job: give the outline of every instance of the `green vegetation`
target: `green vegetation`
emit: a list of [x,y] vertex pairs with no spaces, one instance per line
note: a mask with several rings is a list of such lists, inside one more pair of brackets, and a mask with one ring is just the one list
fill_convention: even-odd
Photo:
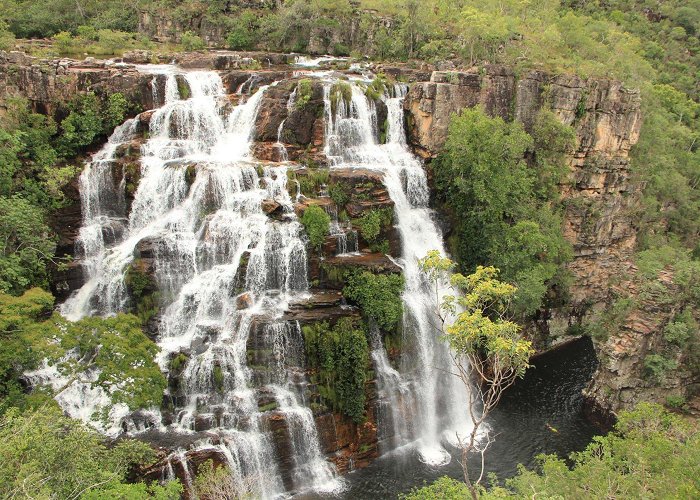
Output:
[[343,294],[346,298],[355,303],[361,308],[365,317],[377,324],[379,328],[387,332],[393,332],[401,321],[403,313],[403,309],[401,296],[404,286],[403,276],[398,274],[377,274],[367,271],[345,273],[345,280],[346,284],[343,290]]
[[0,10],[3,20],[7,22],[11,31],[18,37],[26,38],[35,37],[50,37],[62,31],[78,33],[81,26],[91,28],[95,30],[117,30],[127,32],[135,32],[137,27],[137,7],[135,3],[110,0],[82,0],[78,2],[71,0],[49,0],[40,4],[30,0],[3,0],[0,4]]
[[344,184],[338,182],[334,182],[329,184],[328,189],[329,195],[333,201],[336,205],[338,209],[342,209],[350,200],[350,194]]
[[384,94],[387,89],[388,85],[388,81],[386,75],[381,73],[374,78],[374,80],[365,88],[365,94],[369,99],[373,100],[377,100],[381,98]]
[[362,217],[355,221],[363,238],[370,244],[376,243],[383,229],[390,227],[393,221],[393,208],[389,207],[381,209],[372,209],[363,214]]
[[55,241],[46,225],[43,210],[24,199],[18,196],[8,197],[0,196],[0,241],[2,245],[0,255],[0,292],[9,293],[19,293],[33,285],[47,285],[47,273],[46,266],[53,260]]
[[[573,466],[569,467],[564,460],[553,455],[541,456],[538,470],[528,470],[521,466],[516,477],[506,480],[505,487],[494,487],[488,491],[481,489],[478,496],[482,499],[576,498],[694,498],[700,495],[698,480],[700,457],[700,434],[696,425],[690,423],[654,404],[640,403],[635,409],[620,413],[614,431],[605,436],[597,436],[584,452],[571,454]],[[402,498],[409,500],[420,500],[434,498],[461,500],[468,494],[466,485],[449,478],[442,478],[429,486],[415,490]]]
[[0,417],[0,495],[4,498],[78,498],[94,500],[103,499],[150,498],[161,500],[177,500],[183,491],[179,481],[168,482],[164,487],[154,483],[147,485],[143,483],[127,484],[128,475],[135,466],[153,463],[156,459],[156,453],[145,443],[133,440],[122,440],[110,447],[106,446],[101,436],[78,421],[65,417],[59,409],[52,405],[48,405],[21,414],[17,409],[12,409]]
[[348,107],[352,99],[352,87],[349,82],[342,81],[338,81],[331,86],[329,93],[331,105],[331,113],[335,115],[339,105],[341,102]]
[[256,491],[255,486],[255,481],[251,478],[246,478],[241,484],[237,484],[230,470],[224,465],[215,466],[213,460],[208,460],[199,466],[194,483],[194,490],[200,498],[222,499],[247,498],[254,497]]
[[57,314],[50,316],[53,299],[47,292],[34,288],[17,297],[0,293],[0,330],[3,340],[0,355],[0,409],[27,404],[18,379],[24,371],[35,368],[44,360],[73,383],[89,370],[99,370],[99,376],[91,385],[102,387],[110,396],[113,404],[123,403],[132,409],[160,406],[166,381],[154,360],[158,347],[142,333],[140,321],[135,316],[121,314],[110,318],[85,318],[76,322],[69,322]]
[[194,32],[190,31],[186,31],[181,38],[181,43],[185,51],[194,51],[201,50],[206,48],[206,44],[202,38]]
[[319,251],[326,237],[329,233],[331,219],[324,209],[316,205],[312,205],[306,208],[300,220],[305,229],[310,241],[311,245]]
[[[565,154],[572,148],[574,136],[570,128],[563,125],[548,111],[539,112],[531,137],[518,122],[506,122],[499,118],[488,117],[481,109],[468,109],[452,119],[444,152],[436,159],[435,174],[438,193],[448,209],[454,213],[456,228],[452,248],[463,271],[470,272],[478,266],[491,264],[500,269],[504,279],[514,282],[519,288],[513,305],[520,314],[531,315],[542,306],[547,292],[557,286],[561,289],[566,277],[561,266],[571,258],[570,246],[563,236],[560,209],[557,203],[557,187],[566,169]],[[529,152],[530,164],[525,160]]]
[[243,11],[240,15],[231,19],[229,25],[230,29],[227,36],[226,40],[228,48],[235,50],[248,50],[253,48],[258,38],[259,22],[260,17],[251,11]]
[[0,50],[10,50],[14,47],[15,41],[15,37],[13,33],[9,30],[7,24],[2,20],[0,20]]
[[312,82],[310,79],[303,79],[298,82],[296,89],[296,94],[295,107],[300,110],[304,109],[311,99],[313,91]]
[[52,118],[31,112],[27,100],[9,97],[6,101],[7,110],[0,120],[0,237],[0,292],[18,294],[32,286],[47,286],[47,265],[62,265],[61,259],[55,259],[55,238],[47,224],[47,217],[53,210],[63,207],[66,202],[62,189],[77,175],[77,169],[70,164],[76,154],[82,153],[87,147],[108,135],[115,126],[123,121],[130,107],[123,95],[116,93],[99,100],[92,92],[73,99],[67,106],[65,119],[57,125]]
[[80,56],[86,53],[97,55],[120,55],[127,50],[152,48],[153,44],[146,38],[136,34],[116,30],[106,29],[97,30],[91,26],[78,26],[76,36],[68,31],[61,31],[52,37],[57,55],[67,55]]
[[342,318],[332,329],[325,321],[303,327],[306,353],[311,367],[315,373],[312,377],[312,383],[317,383],[322,399],[333,408],[352,418],[356,422],[362,422],[364,418],[365,392],[364,384],[368,379],[369,348],[365,333],[362,329],[356,327],[351,318]]

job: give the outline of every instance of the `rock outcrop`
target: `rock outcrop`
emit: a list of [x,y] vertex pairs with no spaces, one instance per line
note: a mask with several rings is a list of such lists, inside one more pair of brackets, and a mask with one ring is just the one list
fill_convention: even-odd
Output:
[[116,64],[111,61],[96,60],[88,57],[83,61],[67,59],[41,59],[28,56],[20,52],[0,52],[0,96],[19,95],[29,100],[35,111],[45,114],[53,115],[78,94],[90,91],[98,95],[106,95],[121,92],[129,102],[143,110],[154,108],[152,86],[153,76],[138,71],[135,67]]
[[540,72],[532,72],[519,79],[508,69],[496,66],[486,66],[482,72],[434,72],[431,81],[413,84],[405,102],[409,126],[409,137],[417,152],[427,158],[434,157],[445,143],[451,115],[467,107],[482,106],[489,115],[521,121],[529,131],[540,108],[547,107],[554,111],[562,122],[573,127],[576,133],[577,147],[570,160],[570,174],[561,187],[562,200],[566,208],[564,233],[574,248],[575,257],[569,267],[575,278],[572,289],[574,309],[584,303],[602,303],[608,298],[610,280],[624,269],[635,245],[636,235],[633,220],[633,209],[638,201],[640,187],[632,182],[629,166],[629,150],[638,140],[641,124],[639,92],[624,88],[620,83],[607,80],[591,79],[587,80],[567,75],[553,76]]

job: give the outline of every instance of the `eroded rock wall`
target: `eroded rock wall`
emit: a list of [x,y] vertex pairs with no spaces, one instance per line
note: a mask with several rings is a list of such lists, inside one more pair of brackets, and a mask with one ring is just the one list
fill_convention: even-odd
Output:
[[[412,85],[405,103],[409,126],[409,138],[418,153],[427,158],[434,157],[445,144],[451,115],[467,107],[482,106],[488,114],[509,120],[518,118],[529,131],[540,108],[547,106],[553,110],[562,122],[573,127],[576,133],[577,147],[570,160],[570,173],[561,187],[561,195],[566,209],[564,233],[574,248],[574,258],[569,267],[575,278],[572,290],[573,308],[592,303],[604,303],[608,297],[610,280],[623,270],[634,248],[636,235],[632,213],[641,189],[631,181],[629,150],[638,140],[641,124],[640,97],[638,92],[626,89],[618,82],[594,79],[584,80],[570,75],[554,76],[534,71],[518,79],[508,68],[487,65],[481,72],[434,72],[430,82],[416,83]],[[551,327],[560,332],[562,326],[553,321]]]

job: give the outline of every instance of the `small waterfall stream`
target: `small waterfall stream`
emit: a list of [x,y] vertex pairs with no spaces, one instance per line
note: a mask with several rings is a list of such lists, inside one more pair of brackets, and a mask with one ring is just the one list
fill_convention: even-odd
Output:
[[416,441],[422,461],[434,465],[446,464],[451,457],[442,445],[442,439],[454,440],[457,431],[464,436],[470,427],[465,410],[468,395],[456,378],[450,374],[451,360],[447,346],[439,338],[440,333],[433,314],[435,299],[418,266],[418,260],[434,249],[445,253],[441,234],[428,206],[429,192],[425,173],[420,163],[407,147],[403,119],[403,99],[406,93],[405,85],[397,84],[390,95],[383,97],[387,108],[387,144],[380,144],[375,103],[367,98],[360,86],[353,84],[351,97],[348,101],[336,95],[334,106],[331,101],[332,83],[325,85],[326,133],[325,153],[336,167],[373,169],[383,173],[384,182],[395,207],[397,227],[401,235],[403,272],[406,282],[403,298],[404,303],[403,336],[410,346],[402,356],[397,371],[391,367],[381,342],[373,341],[373,358],[384,397],[393,402],[387,412],[391,422],[394,445]]

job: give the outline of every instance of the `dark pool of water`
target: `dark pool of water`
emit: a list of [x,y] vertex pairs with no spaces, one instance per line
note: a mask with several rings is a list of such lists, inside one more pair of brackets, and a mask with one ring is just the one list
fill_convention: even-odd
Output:
[[[582,412],[583,400],[581,392],[595,369],[596,359],[590,339],[583,338],[538,358],[524,378],[508,391],[488,421],[497,438],[489,448],[486,459],[487,471],[496,473],[501,480],[516,474],[518,463],[533,467],[537,454],[552,453],[565,457],[571,452],[583,449],[598,430],[584,418]],[[409,449],[384,455],[364,469],[352,472],[346,476],[348,487],[342,498],[361,499],[394,498],[400,493],[405,492],[446,475],[459,479],[463,473],[454,452],[451,463],[439,469],[422,464],[414,450]],[[475,455],[472,471],[479,465]]]

